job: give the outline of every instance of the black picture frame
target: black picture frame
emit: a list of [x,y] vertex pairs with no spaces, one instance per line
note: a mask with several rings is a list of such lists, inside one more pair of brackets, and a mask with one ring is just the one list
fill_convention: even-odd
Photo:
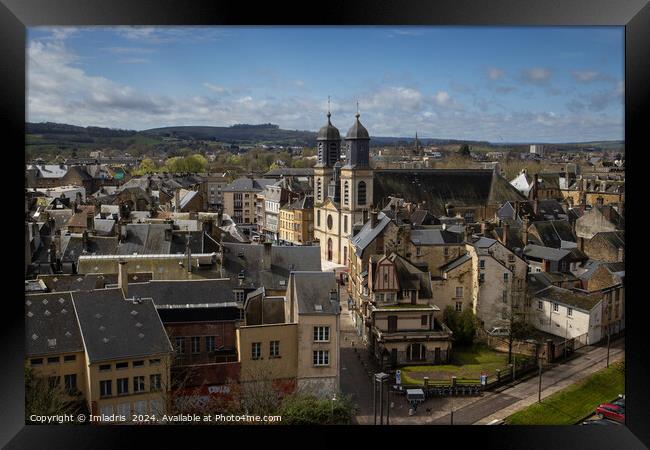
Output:
[[[650,94],[650,7],[647,0],[608,1],[604,0],[566,0],[561,2],[532,0],[446,0],[433,3],[414,0],[363,2],[332,0],[311,5],[307,3],[283,7],[272,1],[253,6],[249,2],[221,1],[144,0],[116,1],[86,0],[0,0],[0,110],[4,141],[4,156],[19,159],[24,145],[25,117],[25,71],[26,27],[44,25],[60,26],[87,25],[454,25],[537,26],[610,25],[625,26],[625,118],[625,137],[629,170],[627,196],[632,205],[641,205],[643,188],[634,189],[643,167],[644,140]],[[646,306],[639,274],[643,266],[634,264],[635,259],[641,260],[643,248],[634,244],[627,253],[626,284],[629,299],[626,303],[626,367],[627,423],[625,427],[401,427],[395,428],[342,427],[313,439],[323,430],[307,430],[303,437],[290,440],[310,446],[317,441],[339,446],[336,440],[347,440],[356,436],[382,442],[390,435],[409,445],[435,445],[446,440],[453,445],[469,438],[478,440],[480,448],[644,448],[650,445],[648,374],[648,339],[644,332]],[[9,448],[112,448],[140,443],[152,445],[151,439],[177,440],[192,445],[200,438],[208,438],[215,446],[230,433],[241,439],[264,435],[257,430],[276,434],[278,439],[286,440],[285,427],[217,427],[160,426],[137,427],[54,425],[24,425],[24,330],[23,289],[18,282],[21,265],[13,262],[13,255],[21,253],[19,221],[12,216],[19,209],[20,196],[16,195],[16,204],[4,204],[5,216],[12,225],[4,227],[7,243],[18,242],[16,252],[2,251],[7,263],[2,303],[3,309],[2,343],[5,351],[0,389],[0,444]],[[12,199],[14,181],[19,184],[25,180],[12,162],[5,164],[4,179]],[[628,219],[627,242],[643,242],[644,236],[636,232],[634,221]],[[637,207],[625,209],[637,214]]]

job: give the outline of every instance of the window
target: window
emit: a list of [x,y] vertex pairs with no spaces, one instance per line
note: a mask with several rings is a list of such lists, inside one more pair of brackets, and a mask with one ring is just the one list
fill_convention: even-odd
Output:
[[118,370],[123,369],[127,369],[128,367],[128,362],[118,362],[120,363],[116,363],[116,369]]
[[559,305],[557,303],[553,303],[553,310],[554,312],[558,312],[559,310]]
[[327,227],[330,231],[332,229],[333,225],[333,220],[332,215],[328,215],[327,218]]
[[508,273],[504,273],[503,276],[504,283],[505,282],[507,282],[509,277],[508,276],[509,274]]
[[261,357],[261,343],[259,342],[253,342],[252,345],[252,354],[251,358],[254,360],[260,359]]
[[509,268],[510,271],[513,272],[514,275],[515,269],[515,265],[510,265]]
[[313,351],[313,362],[314,366],[324,366],[329,365],[329,351],[327,350],[317,350]]
[[213,352],[215,349],[215,336],[206,336],[205,339],[205,344],[206,352]]
[[64,358],[64,362],[71,362],[76,360],[76,355],[65,355]]
[[151,414],[162,414],[164,413],[162,401],[163,400],[157,399],[153,400],[150,400],[150,404]]
[[193,336],[191,339],[191,350],[193,354],[200,353],[200,337],[196,336]]
[[321,225],[321,212],[319,209],[317,212],[317,227],[320,227]]
[[382,302],[384,299],[384,294],[382,293],[375,293],[375,300],[378,302]]
[[458,312],[462,311],[462,303],[461,301],[457,301],[456,303],[455,301],[455,310]]
[[508,291],[506,290],[505,289],[502,293],[502,299],[503,303],[507,303],[508,301]]
[[128,394],[129,390],[128,389],[128,378],[120,378],[118,379],[117,380],[117,394],[119,395],[123,395]]
[[47,358],[47,362],[48,364],[52,364],[59,363],[60,361],[60,357],[56,356],[58,357],[49,357]]
[[463,288],[462,286],[458,286],[457,288],[456,286],[456,298],[463,298]]
[[449,248],[447,247],[445,247],[443,251],[444,252],[444,256],[447,257],[449,256]]
[[235,297],[237,302],[244,302],[245,298],[245,294],[244,291],[235,291]]
[[150,377],[150,391],[157,391],[161,390],[161,374],[151,374]]
[[416,246],[416,256],[421,256],[421,248],[420,246]]
[[43,364],[43,359],[41,358],[35,358],[30,360],[30,364],[33,366],[39,366]]
[[175,340],[175,347],[178,354],[184,354],[185,352],[185,338],[183,337],[176,337]]
[[71,393],[76,392],[77,388],[77,375],[75,374],[67,374],[69,375],[64,375],[64,378],[65,388],[68,393]]
[[426,315],[422,315],[421,318],[421,325],[427,325],[428,323],[428,316]]
[[137,367],[143,367],[144,365],[144,360],[139,360],[137,361],[133,361],[133,363],[132,363],[134,368]]
[[484,269],[485,267],[485,260],[479,260],[479,267],[480,269]]
[[150,359],[149,361],[149,365],[151,366],[156,365],[160,365],[161,360],[159,359]]
[[480,273],[479,276],[479,282],[484,282],[485,278],[485,274],[484,273]]
[[280,356],[279,352],[280,348],[280,341],[270,341],[270,343],[269,356],[272,358],[276,358]]
[[117,414],[122,416],[129,417],[130,415],[131,408],[130,407],[130,403],[122,403],[117,405]]
[[143,400],[142,401],[138,401],[134,403],[134,410],[135,414],[142,415],[147,413],[146,408],[147,401]]
[[100,383],[100,397],[108,397],[112,395],[112,380],[101,380]]
[[314,327],[314,341],[317,342],[327,342],[329,341],[330,327],[326,326],[316,326],[318,327]]
[[60,382],[60,376],[50,376],[49,378],[48,376],[48,381],[49,385],[51,388],[55,388],[59,386]]
[[111,365],[109,364],[103,364],[99,366],[99,371],[102,372],[110,371],[111,369]]
[[350,182],[346,181],[344,183],[344,204],[347,205],[349,204],[349,183]]
[[144,376],[137,376],[133,377],[133,391],[136,392],[140,392],[144,391],[145,387]]
[[348,217],[346,216],[343,217],[344,223],[344,232],[347,233],[348,231]]
[[573,309],[569,307],[567,309],[567,316],[572,317],[573,315]]
[[543,306],[543,301],[538,301],[538,310],[542,310],[544,309]]
[[104,405],[100,407],[100,415],[105,416],[109,416],[113,414],[113,406],[111,405]]
[[358,185],[357,196],[357,200],[358,206],[362,206],[366,204],[366,184],[364,181],[360,181]]

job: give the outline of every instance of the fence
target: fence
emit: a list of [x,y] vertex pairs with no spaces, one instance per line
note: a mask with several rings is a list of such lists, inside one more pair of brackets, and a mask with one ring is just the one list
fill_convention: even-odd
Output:
[[[515,365],[504,366],[504,369],[498,369],[492,374],[486,373],[485,384],[481,384],[481,380],[475,379],[431,380],[425,379],[422,384],[402,384],[393,392],[400,393],[405,393],[407,389],[423,389],[426,398],[450,396],[458,396],[481,395],[483,391],[494,389],[511,382],[538,369],[537,362],[533,359],[527,359],[519,362],[515,361]],[[395,384],[394,374],[391,378],[393,384]]]

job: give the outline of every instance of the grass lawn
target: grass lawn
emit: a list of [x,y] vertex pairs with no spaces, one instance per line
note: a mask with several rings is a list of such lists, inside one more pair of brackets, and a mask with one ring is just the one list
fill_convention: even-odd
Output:
[[[449,382],[452,376],[456,375],[458,383],[463,381],[475,383],[479,383],[481,372],[487,372],[489,381],[494,378],[497,369],[506,370],[508,365],[508,354],[504,352],[498,352],[486,346],[475,345],[471,347],[455,347],[452,351],[452,364],[438,365],[408,366],[401,368],[402,384],[422,384],[425,376],[432,382],[440,381]],[[522,355],[517,355],[517,360],[521,361],[526,357]]]
[[595,373],[587,378],[556,393],[508,417],[504,421],[510,425],[572,425],[591,413],[599,404],[610,402],[620,394],[624,393],[624,375],[621,361]]

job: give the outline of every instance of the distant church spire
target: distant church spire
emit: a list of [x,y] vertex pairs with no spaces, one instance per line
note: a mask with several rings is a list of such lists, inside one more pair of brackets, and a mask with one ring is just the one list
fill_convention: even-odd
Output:
[[330,96],[328,96],[328,111],[327,113],[328,121],[330,121],[331,113]]

